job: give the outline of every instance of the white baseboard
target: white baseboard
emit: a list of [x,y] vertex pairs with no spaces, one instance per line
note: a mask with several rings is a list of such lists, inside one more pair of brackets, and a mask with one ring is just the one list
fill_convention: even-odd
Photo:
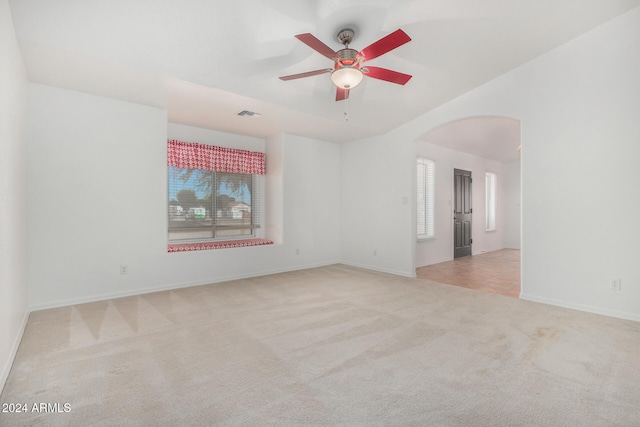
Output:
[[422,263],[418,265],[416,265],[416,268],[418,268],[436,264],[449,261],[451,261],[454,259],[451,255],[451,257],[445,257],[437,259],[427,261],[426,263]]
[[231,275],[213,278],[201,281],[185,282],[159,286],[135,289],[130,291],[121,291],[101,294],[84,297],[62,300],[30,306],[29,311],[37,311],[47,309],[87,303],[132,296],[178,289],[224,282],[281,273],[325,266],[339,264],[339,259],[320,263],[300,265],[277,269],[266,270],[245,274]]
[[17,333],[15,337],[9,353],[9,357],[5,362],[0,373],[0,394],[2,393],[12,367],[27,324],[30,312],[31,311],[26,310],[24,314],[21,324]]
[[628,320],[640,322],[640,315],[632,313],[624,312],[582,304],[575,303],[533,295],[522,293],[520,295],[520,299],[535,302],[557,306],[596,314]]
[[408,273],[403,271],[390,269],[381,268],[377,266],[373,265],[355,263],[342,260],[344,261],[338,262],[341,264],[359,268],[385,273],[411,278],[415,278],[416,276],[415,271]]

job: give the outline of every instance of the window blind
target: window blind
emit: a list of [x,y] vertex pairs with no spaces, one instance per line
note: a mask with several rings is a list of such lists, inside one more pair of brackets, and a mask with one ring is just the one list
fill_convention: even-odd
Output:
[[433,161],[425,158],[417,158],[417,233],[418,237],[433,237],[435,233],[435,219],[434,212],[435,199],[434,195],[435,191],[435,165]]
[[486,194],[485,192],[486,200],[485,206],[486,208],[486,230],[491,231],[496,229],[496,201],[497,179],[497,175],[494,173],[486,173]]

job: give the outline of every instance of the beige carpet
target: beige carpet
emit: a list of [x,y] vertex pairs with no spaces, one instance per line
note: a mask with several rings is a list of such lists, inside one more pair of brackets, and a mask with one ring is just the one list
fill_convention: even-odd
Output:
[[[640,418],[640,324],[465,289],[337,265],[322,268],[105,301],[32,313],[19,352],[0,400],[3,404],[27,403],[28,413],[0,413],[0,425],[141,426],[215,425],[228,426],[334,426],[639,426]],[[34,403],[58,404],[56,413],[32,412]]]

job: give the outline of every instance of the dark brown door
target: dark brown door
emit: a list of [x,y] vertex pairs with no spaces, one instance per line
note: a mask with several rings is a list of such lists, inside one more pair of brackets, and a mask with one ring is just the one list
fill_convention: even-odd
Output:
[[454,209],[454,258],[471,255],[472,235],[472,206],[471,202],[472,198],[472,190],[471,192],[472,181],[471,172],[457,169],[454,169],[454,192],[455,196]]

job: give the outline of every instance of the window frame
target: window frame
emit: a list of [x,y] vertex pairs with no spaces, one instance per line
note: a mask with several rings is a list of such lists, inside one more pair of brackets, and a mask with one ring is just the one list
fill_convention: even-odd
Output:
[[[165,195],[167,218],[165,233],[167,241],[167,251],[171,253],[214,249],[233,248],[267,245],[274,245],[273,241],[264,238],[265,213],[265,153],[194,142],[187,142],[174,139],[167,139],[167,191]],[[217,216],[217,209],[213,208],[215,200],[206,201],[208,193],[232,195],[233,191],[243,187],[242,180],[221,191],[221,186],[213,181],[213,176],[221,173],[228,174],[239,174],[251,176],[251,215],[249,225],[250,233],[239,235],[213,236],[213,220],[211,224],[211,231],[206,230],[209,225],[204,222],[193,227],[194,235],[183,234],[180,238],[170,237],[171,218],[178,211],[174,206],[179,190],[186,189],[196,193],[188,196],[189,206],[196,209],[211,204],[209,216],[213,215]],[[182,189],[178,186],[171,188],[172,177],[176,183],[177,174],[171,175],[172,168],[190,173],[184,177]],[[193,210],[191,219],[198,215],[197,221],[206,221],[207,213],[202,219],[201,212]],[[212,174],[210,185],[205,178],[198,183],[198,179],[207,177],[208,172]],[[242,202],[243,198],[237,192],[234,200]],[[242,217],[233,219],[245,219],[245,209],[236,209],[242,212]],[[182,207],[179,211],[184,217],[186,222],[186,213]],[[193,175],[193,171],[199,171],[205,175]],[[230,224],[230,229],[244,224]],[[204,235],[197,233],[204,228]],[[194,181],[187,183],[192,177]]]
[[493,172],[485,172],[485,231],[490,232],[497,231],[497,174]]
[[[194,168],[190,170],[200,173],[211,174],[211,182],[209,185],[213,194],[209,195],[212,205],[203,207],[210,213],[211,223],[208,236],[197,237],[175,238],[171,237],[172,230],[171,225],[171,213],[169,214],[167,231],[169,244],[199,243],[202,242],[223,242],[235,240],[252,239],[259,238],[258,231],[261,227],[261,211],[259,203],[262,198],[259,193],[262,186],[260,184],[260,175],[229,172],[212,171]],[[251,210],[248,227],[237,228],[232,225],[226,228],[218,223],[218,212],[219,208],[217,204],[219,194],[217,189],[219,189],[223,181],[220,180],[219,174],[230,175],[244,175],[250,177],[249,185],[247,185],[250,196],[250,208]],[[179,180],[176,175],[172,173],[171,168],[186,170],[189,168],[178,168],[174,166],[168,166],[168,176],[169,196],[171,195],[172,181]],[[250,230],[250,233],[245,233],[233,235],[225,234],[220,235],[221,232],[234,230],[232,229]],[[168,198],[168,210],[171,212],[171,205],[174,199]],[[195,186],[191,188],[186,187],[182,189],[188,189],[197,192]],[[184,221],[190,220],[186,211]],[[185,232],[191,227],[183,227]],[[174,189],[177,194],[180,190]],[[177,233],[174,228],[172,233]]]

